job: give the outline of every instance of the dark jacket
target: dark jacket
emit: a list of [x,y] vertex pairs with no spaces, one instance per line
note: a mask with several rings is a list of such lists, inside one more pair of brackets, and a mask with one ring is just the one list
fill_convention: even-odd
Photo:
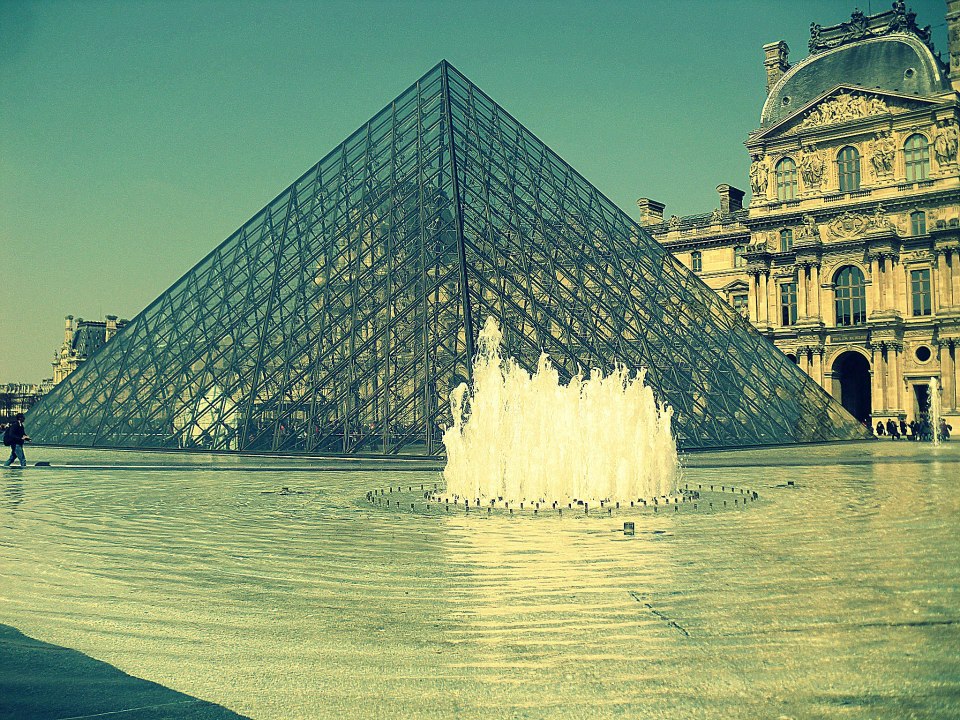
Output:
[[11,446],[19,444],[22,445],[24,442],[23,438],[26,435],[24,425],[18,421],[14,421],[9,428],[10,437],[12,441]]

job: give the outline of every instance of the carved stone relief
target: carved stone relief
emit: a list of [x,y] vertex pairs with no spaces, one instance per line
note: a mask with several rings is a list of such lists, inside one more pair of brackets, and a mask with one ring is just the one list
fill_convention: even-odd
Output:
[[870,218],[864,215],[857,213],[852,213],[848,211],[834,219],[828,226],[832,234],[837,238],[846,239],[852,238],[864,232],[870,225]]
[[955,124],[948,121],[938,122],[938,127],[934,141],[934,151],[938,164],[943,165],[953,163],[957,160],[958,145],[960,145],[960,135]]
[[769,170],[767,161],[761,155],[755,155],[749,170],[749,176],[753,195],[757,197],[766,197]]
[[878,178],[890,176],[893,172],[897,146],[896,142],[889,131],[882,131],[876,134],[870,149],[870,160],[874,176]]
[[826,162],[824,152],[816,150],[816,145],[811,143],[803,147],[799,155],[799,164],[800,172],[806,186],[810,188],[817,188],[821,185],[826,169]]
[[831,99],[826,100],[810,110],[799,125],[800,129],[823,126],[890,112],[889,108],[883,100],[875,96],[870,96],[860,93],[850,93],[844,92]]

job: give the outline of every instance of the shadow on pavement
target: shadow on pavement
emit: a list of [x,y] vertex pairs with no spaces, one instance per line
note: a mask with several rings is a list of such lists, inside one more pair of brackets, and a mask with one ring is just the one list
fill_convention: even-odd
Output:
[[0,720],[78,720],[82,718],[103,717],[119,720],[244,720],[245,716],[237,714],[221,706],[186,695],[152,682],[133,677],[110,665],[73,650],[39,641],[24,635],[11,626],[0,624]]

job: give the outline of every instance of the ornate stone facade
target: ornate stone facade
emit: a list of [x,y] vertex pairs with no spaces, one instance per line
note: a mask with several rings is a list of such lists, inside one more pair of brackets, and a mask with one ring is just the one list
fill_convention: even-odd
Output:
[[116,316],[108,315],[104,321],[86,321],[81,318],[74,320],[74,316],[70,315],[65,317],[64,341],[54,353],[53,367],[54,371],[53,385],[61,381],[118,332],[126,324],[128,320],[118,320]]
[[[917,418],[927,410],[929,378],[938,378],[942,405],[955,429],[960,430],[960,174],[958,163],[960,104],[960,67],[947,67],[933,51],[928,28],[917,27],[914,14],[897,1],[890,11],[869,17],[855,11],[850,21],[831,27],[811,26],[810,55],[791,67],[782,42],[764,46],[768,96],[759,128],[748,135],[750,206],[662,221],[645,217],[646,228],[688,266],[699,266],[701,278],[753,322],[758,329],[860,419],[871,422]],[[947,18],[950,59],[960,56],[960,0],[950,0]],[[895,56],[888,68],[863,59]]]

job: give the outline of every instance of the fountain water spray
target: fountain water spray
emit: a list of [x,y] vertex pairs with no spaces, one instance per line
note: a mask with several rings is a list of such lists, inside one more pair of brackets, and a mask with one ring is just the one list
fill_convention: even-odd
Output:
[[939,446],[943,438],[941,436],[941,421],[942,415],[941,398],[941,394],[938,381],[936,377],[931,377],[928,384],[929,406],[929,420],[931,427],[931,433],[932,441],[934,446]]
[[450,395],[453,424],[443,435],[448,459],[444,472],[448,495],[482,500],[586,502],[648,498],[675,493],[679,479],[677,446],[671,430],[672,408],[657,402],[652,389],[644,384],[645,370],[640,368],[632,378],[629,369],[619,366],[607,376],[595,368],[586,379],[581,372],[564,386],[546,354],[542,355],[532,376],[512,359],[501,355],[502,334],[496,320],[488,318],[480,335],[473,370],[473,389],[462,383]]

